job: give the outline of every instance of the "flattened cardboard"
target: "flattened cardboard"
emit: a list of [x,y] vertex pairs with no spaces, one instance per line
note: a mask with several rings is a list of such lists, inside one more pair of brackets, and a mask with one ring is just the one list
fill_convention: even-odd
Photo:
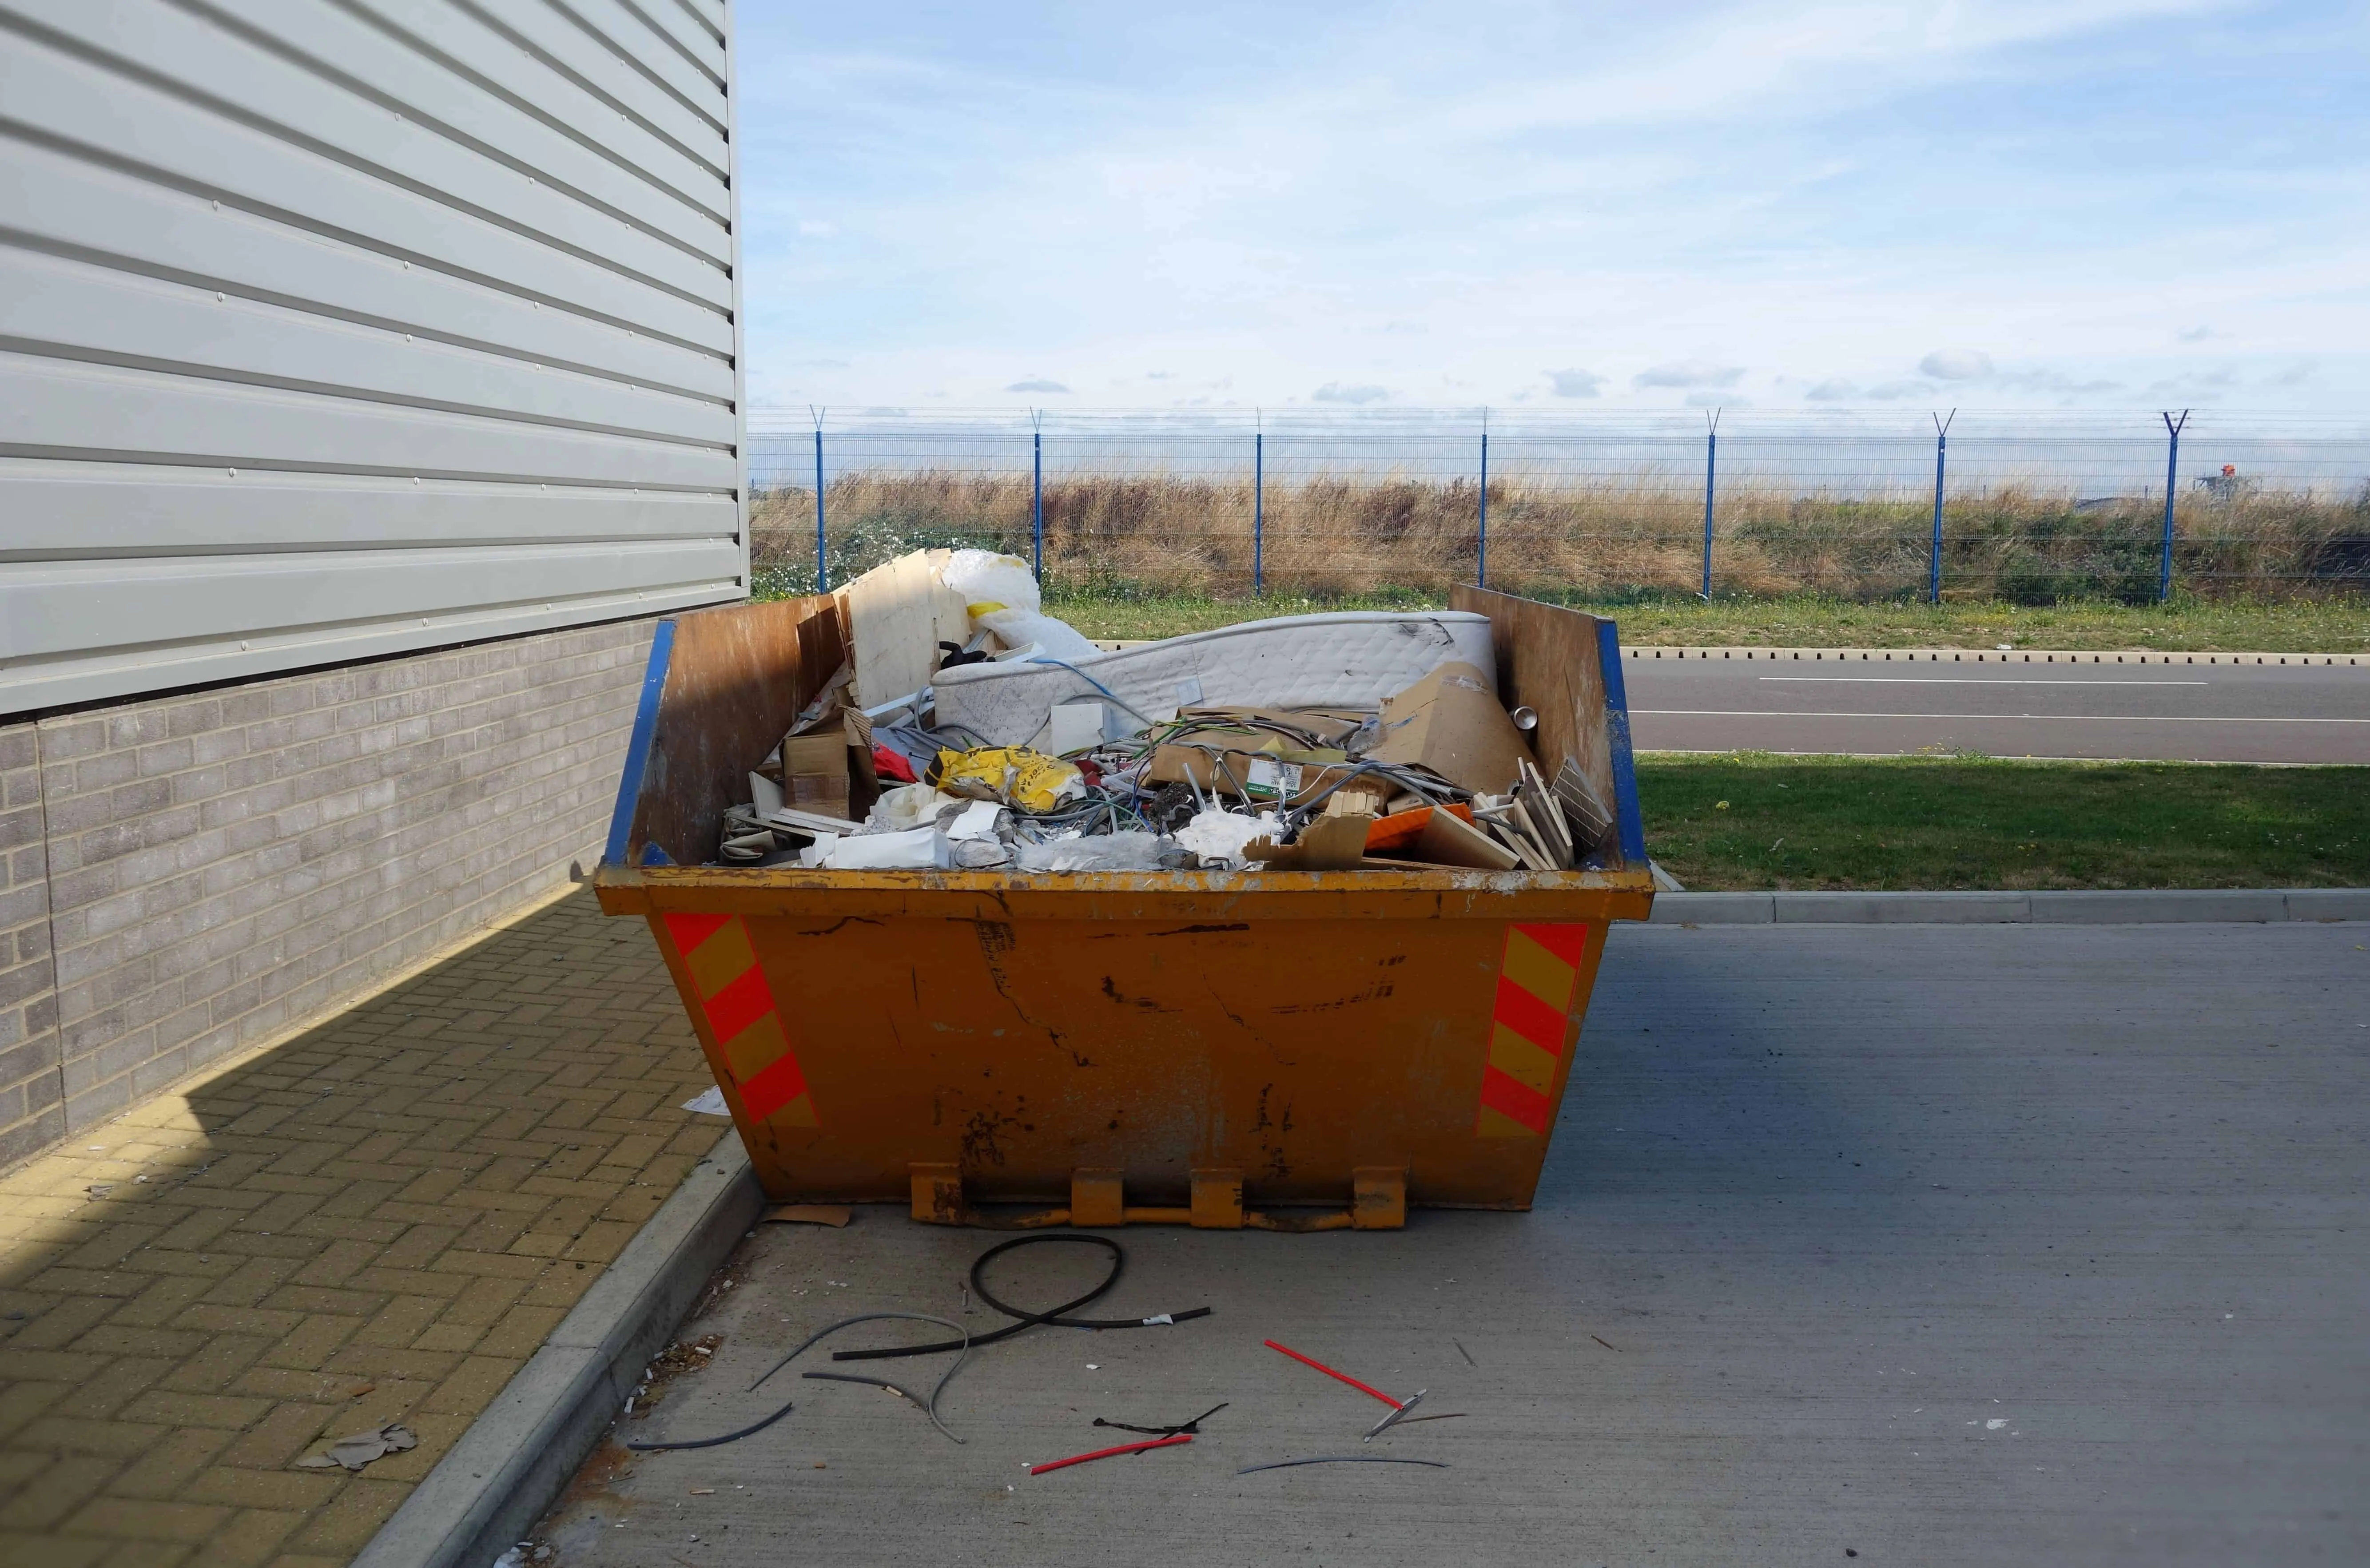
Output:
[[1359,869],[1364,858],[1367,834],[1375,818],[1368,815],[1318,817],[1303,829],[1298,841],[1288,846],[1280,846],[1268,840],[1253,840],[1246,848],[1246,858],[1261,861],[1271,870],[1328,871]]
[[1524,738],[1501,705],[1486,674],[1470,664],[1448,663],[1384,702],[1379,741],[1365,753],[1370,760],[1421,768],[1476,794],[1506,794],[1513,787],[1528,752]]

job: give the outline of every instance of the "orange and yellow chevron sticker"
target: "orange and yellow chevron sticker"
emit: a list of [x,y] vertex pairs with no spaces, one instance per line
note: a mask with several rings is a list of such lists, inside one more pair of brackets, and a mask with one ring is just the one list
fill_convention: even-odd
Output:
[[1480,1137],[1533,1137],[1546,1134],[1554,1109],[1548,1095],[1562,1055],[1588,928],[1578,923],[1508,925],[1475,1129]]
[[708,1024],[748,1116],[755,1122],[773,1120],[788,1126],[811,1127],[819,1125],[811,1093],[795,1057],[744,923],[739,916],[669,913],[662,917],[692,978]]

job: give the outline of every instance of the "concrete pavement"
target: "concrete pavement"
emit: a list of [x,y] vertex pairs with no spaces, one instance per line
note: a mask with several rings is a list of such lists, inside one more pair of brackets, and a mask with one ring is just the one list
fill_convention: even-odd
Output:
[[[1616,928],[1536,1208],[1527,1215],[1418,1213],[1405,1232],[1285,1236],[1132,1228],[1127,1276],[1099,1313],[1215,1308],[1200,1322],[1115,1333],[1040,1330],[978,1353],[947,1391],[952,1445],[896,1398],[848,1384],[748,1380],[822,1322],[872,1309],[963,1315],[962,1272],[995,1235],[924,1228],[876,1208],[846,1231],[761,1227],[683,1336],[719,1334],[711,1367],[661,1385],[628,1436],[706,1436],[796,1398],[789,1419],[734,1447],[632,1459],[604,1447],[539,1534],[559,1568],[756,1568],[786,1559],[876,1563],[1346,1563],[2337,1562],[2370,1556],[2360,1481],[2370,1448],[2370,1367],[2359,1331],[2370,1253],[2370,927],[2290,925]],[[1403,1427],[1369,1448],[1454,1467],[1328,1466],[1237,1477],[1238,1467],[1281,1457],[1353,1452],[1379,1405],[1260,1347],[1269,1335],[1459,1419]],[[1178,1422],[1226,1400],[1196,1445],[1031,1478],[1021,1466],[1112,1442],[1092,1421]],[[1012,1299],[1052,1304],[1093,1276],[1087,1260],[1024,1255],[996,1277]]]
[[2024,654],[1834,650],[1675,650],[1636,648],[1622,660],[1636,746],[1643,750],[1879,754],[1962,749],[2006,756],[2319,763],[2370,763],[2370,658],[2341,656],[2336,662],[2239,662],[2238,656],[2149,656]]

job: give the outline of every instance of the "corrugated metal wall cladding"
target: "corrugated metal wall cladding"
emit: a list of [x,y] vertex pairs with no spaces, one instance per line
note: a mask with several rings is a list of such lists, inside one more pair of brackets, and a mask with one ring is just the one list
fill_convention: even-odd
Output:
[[0,459],[0,516],[9,520],[0,542],[0,560],[165,557],[231,552],[321,550],[388,550],[410,546],[562,543],[591,544],[687,538],[731,540],[738,531],[738,508],[731,496],[645,490],[512,486],[245,470],[234,477],[228,470]]
[[713,601],[746,591],[745,493],[726,8],[676,0],[0,0],[0,712],[14,712]]
[[[450,200],[376,177],[278,135],[236,121],[22,35],[0,34],[0,102],[98,160],[295,226],[621,323],[640,322],[689,346],[729,353],[731,279],[674,252],[685,277],[667,281],[613,267],[473,212],[466,201]],[[695,297],[675,286],[698,273],[715,278],[717,299]],[[403,131],[389,115],[385,129],[391,142]],[[607,223],[616,236],[632,233],[622,224]]]
[[79,652],[82,628],[95,615],[139,629],[138,644],[161,647],[213,635],[265,635],[560,599],[630,588],[655,589],[731,577],[737,569],[737,549],[726,540],[333,553],[197,557],[123,563],[17,563],[0,567],[0,659]]
[[13,456],[87,459],[112,455],[123,461],[538,483],[572,483],[733,493],[739,483],[734,454],[714,451],[162,373],[0,352],[0,451]]
[[726,142],[719,121],[700,114],[631,67],[625,59],[589,34],[580,18],[546,0],[450,0],[489,26],[512,43],[696,162],[723,176],[727,171]]
[[722,266],[730,260],[730,235],[718,184],[712,206],[702,207],[688,198],[635,174],[499,95],[482,90],[444,64],[409,47],[389,49],[389,36],[345,11],[331,9],[314,0],[243,0],[237,17],[197,0],[178,0],[218,28],[280,52],[339,87],[507,167]]
[[404,335],[178,285],[133,278],[86,265],[0,250],[0,341],[27,351],[374,401],[679,441],[729,452],[736,439],[732,411],[717,404],[654,392],[484,352],[407,340]]
[[318,315],[697,397],[728,406],[734,394],[734,374],[728,358],[538,305],[530,300],[368,250],[325,244],[303,231],[39,147],[17,143],[0,158],[0,204],[34,246],[123,272],[162,279]]
[[730,221],[729,189],[719,169],[695,159],[567,77],[550,70],[477,16],[440,4],[403,5],[394,0],[348,0],[352,12],[388,37],[584,146],[626,172],[707,212],[722,223]]

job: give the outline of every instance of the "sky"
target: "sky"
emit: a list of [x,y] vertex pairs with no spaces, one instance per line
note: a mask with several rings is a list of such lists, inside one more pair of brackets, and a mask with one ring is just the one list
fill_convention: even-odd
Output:
[[740,1],[738,77],[749,397],[754,416],[840,408],[1520,407],[1571,414],[1712,406],[1759,410],[2219,406],[2229,410],[2370,413],[2370,6],[2006,0],[1988,5],[1439,3],[946,4],[880,0],[858,6]]

